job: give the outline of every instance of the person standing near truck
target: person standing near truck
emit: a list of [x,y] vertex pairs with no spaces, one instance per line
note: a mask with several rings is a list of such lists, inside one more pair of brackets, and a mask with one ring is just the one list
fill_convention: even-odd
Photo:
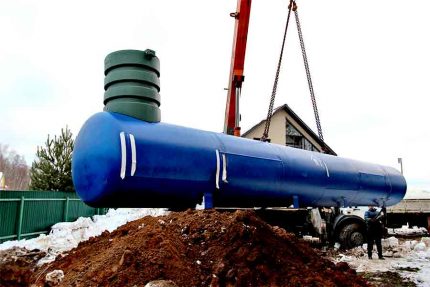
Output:
[[373,244],[375,243],[377,248],[378,256],[380,260],[384,260],[382,253],[382,246],[381,241],[383,234],[384,226],[382,220],[384,216],[384,212],[382,210],[379,213],[375,207],[376,206],[369,206],[369,209],[365,212],[364,217],[367,227],[367,240],[368,244],[367,248],[368,254],[368,259],[372,259]]

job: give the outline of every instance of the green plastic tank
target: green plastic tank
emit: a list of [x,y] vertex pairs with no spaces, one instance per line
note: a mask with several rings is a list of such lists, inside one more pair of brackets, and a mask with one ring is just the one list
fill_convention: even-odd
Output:
[[106,56],[105,61],[104,99],[105,111],[123,114],[148,122],[160,122],[161,118],[160,105],[160,83],[159,79],[160,75],[160,63],[153,50],[148,49],[144,51],[136,50],[122,50],[113,52]]

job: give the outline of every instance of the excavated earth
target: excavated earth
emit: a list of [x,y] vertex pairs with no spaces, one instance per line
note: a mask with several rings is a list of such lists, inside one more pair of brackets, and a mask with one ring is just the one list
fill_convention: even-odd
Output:
[[[171,280],[178,286],[337,286],[371,286],[345,263],[335,264],[325,259],[307,244],[279,227],[272,227],[261,220],[251,211],[222,212],[189,210],[185,212],[173,212],[166,216],[158,217],[147,217],[128,223],[111,233],[105,232],[100,236],[81,243],[65,256],[59,256],[55,261],[32,270],[32,275],[22,278],[28,285],[45,286],[44,278],[46,274],[54,270],[63,270],[64,277],[58,286],[143,286],[153,280]],[[12,281],[8,281],[8,286],[15,286]]]

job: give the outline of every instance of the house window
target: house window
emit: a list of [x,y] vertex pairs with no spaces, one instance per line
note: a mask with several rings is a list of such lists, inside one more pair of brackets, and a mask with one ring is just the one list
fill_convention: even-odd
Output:
[[313,151],[318,151],[313,144],[302,135],[287,119],[286,124],[286,145],[291,147],[303,149]]

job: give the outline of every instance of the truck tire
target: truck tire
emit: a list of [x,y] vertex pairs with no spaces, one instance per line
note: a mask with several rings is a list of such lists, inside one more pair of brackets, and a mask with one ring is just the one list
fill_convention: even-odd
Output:
[[365,236],[363,228],[361,228],[359,224],[355,223],[351,223],[353,224],[348,224],[342,227],[340,230],[338,237],[339,242],[342,248],[346,249],[350,249],[355,247],[360,246],[364,243],[365,243]]

